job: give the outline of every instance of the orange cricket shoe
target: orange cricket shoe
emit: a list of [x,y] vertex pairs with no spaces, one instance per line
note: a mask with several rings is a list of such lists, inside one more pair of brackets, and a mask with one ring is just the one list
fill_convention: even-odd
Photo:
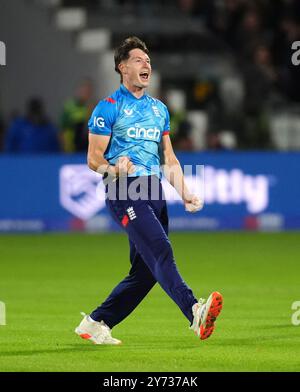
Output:
[[200,298],[198,303],[194,304],[192,309],[194,317],[192,326],[190,327],[201,340],[207,339],[214,331],[215,326],[214,324],[222,309],[223,303],[223,299],[222,295],[218,292],[213,292],[209,297],[205,303],[204,299]]

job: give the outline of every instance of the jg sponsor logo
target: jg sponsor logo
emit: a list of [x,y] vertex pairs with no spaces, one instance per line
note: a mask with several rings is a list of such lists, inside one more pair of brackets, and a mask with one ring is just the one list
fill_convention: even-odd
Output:
[[103,128],[105,125],[104,118],[102,117],[94,117],[94,124],[93,124],[96,128],[96,126],[100,128]]
[[293,65],[298,66],[300,63],[300,41],[294,41],[292,45],[292,50],[295,51],[292,56],[291,60],[293,64]]
[[6,309],[5,304],[4,302],[0,301],[0,325],[6,325]]
[[0,65],[5,66],[6,64],[6,47],[4,42],[0,41]]
[[300,301],[294,301],[292,305],[292,310],[296,310],[295,311],[292,315],[291,322],[294,326],[299,326],[300,324]]

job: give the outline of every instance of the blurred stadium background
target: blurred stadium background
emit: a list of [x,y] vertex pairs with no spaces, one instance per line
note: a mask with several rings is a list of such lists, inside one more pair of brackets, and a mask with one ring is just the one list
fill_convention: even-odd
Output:
[[17,3],[1,1],[0,40],[6,44],[7,64],[0,67],[0,138],[1,142],[0,171],[1,194],[0,217],[0,231],[38,231],[58,230],[109,231],[115,229],[105,210],[102,189],[96,186],[100,179],[86,168],[87,120],[94,105],[118,86],[119,79],[113,67],[113,49],[123,38],[135,34],[145,40],[151,51],[154,70],[150,93],[166,102],[171,112],[172,140],[182,164],[205,164],[206,205],[201,215],[191,218],[186,215],[178,202],[170,203],[171,227],[175,229],[212,230],[226,229],[271,230],[298,229],[300,225],[300,184],[299,180],[300,154],[300,68],[292,63],[292,43],[300,39],[300,3],[292,0],[217,0],[137,1],[115,0],[22,0]]
[[[0,65],[0,228],[0,257],[0,300],[7,305],[7,326],[1,330],[0,370],[124,371],[277,370],[299,371],[300,343],[298,330],[291,323],[291,304],[299,300],[300,158],[300,67],[292,63],[292,43],[300,40],[300,2],[296,0],[39,0],[0,1],[0,39],[6,46],[6,65]],[[134,313],[113,331],[125,344],[119,351],[107,347],[100,359],[95,347],[87,346],[72,333],[80,318],[79,310],[91,311],[128,271],[127,240],[118,230],[106,212],[101,181],[86,165],[87,121],[94,104],[118,87],[119,77],[114,71],[113,48],[128,35],[136,35],[145,40],[150,50],[154,70],[150,93],[166,102],[171,112],[171,136],[181,165],[205,165],[205,208],[196,216],[185,213],[179,201],[169,202],[171,238],[180,271],[198,296],[207,296],[211,290],[219,290],[224,294],[225,306],[214,336],[203,344],[191,337],[185,320],[159,287],[155,287]],[[193,173],[187,179],[192,185],[197,174]]]

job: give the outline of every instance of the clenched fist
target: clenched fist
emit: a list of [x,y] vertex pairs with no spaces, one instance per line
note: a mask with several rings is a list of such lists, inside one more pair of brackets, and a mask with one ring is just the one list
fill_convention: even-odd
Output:
[[191,195],[190,197],[185,199],[184,202],[185,206],[185,210],[188,212],[194,213],[202,209],[204,204],[204,201],[197,196],[195,195]]
[[127,156],[123,156],[119,158],[116,164],[116,171],[118,176],[126,176],[129,174],[130,174],[134,173],[135,169],[135,167],[128,157]]

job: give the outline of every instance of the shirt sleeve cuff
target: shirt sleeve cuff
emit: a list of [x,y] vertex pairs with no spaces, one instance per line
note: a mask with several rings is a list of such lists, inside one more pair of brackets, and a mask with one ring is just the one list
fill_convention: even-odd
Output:
[[89,133],[97,135],[102,135],[109,136],[111,135],[111,131],[107,130],[100,130],[102,131],[97,130],[89,129]]

